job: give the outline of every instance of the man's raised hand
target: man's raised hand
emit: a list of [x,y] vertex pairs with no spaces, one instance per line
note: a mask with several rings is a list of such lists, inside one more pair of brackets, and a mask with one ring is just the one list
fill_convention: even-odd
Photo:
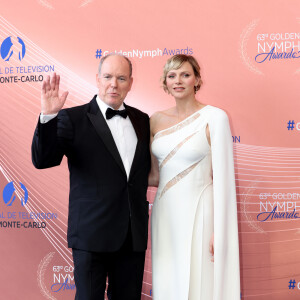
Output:
[[66,90],[60,97],[59,94],[59,90],[60,76],[55,73],[54,73],[52,77],[50,83],[50,76],[46,76],[48,77],[43,81],[42,87],[41,98],[41,111],[44,115],[55,114],[59,112],[62,108],[66,100],[68,93]]

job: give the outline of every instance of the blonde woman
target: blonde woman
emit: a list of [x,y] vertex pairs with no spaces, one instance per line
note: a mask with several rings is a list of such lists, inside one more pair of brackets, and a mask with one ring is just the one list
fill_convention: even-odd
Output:
[[196,94],[202,84],[199,65],[194,57],[185,55],[175,55],[168,60],[164,67],[163,78],[163,89],[175,99],[175,105],[169,109],[154,114],[150,119],[151,135],[152,166],[148,184],[158,187],[152,211],[152,244],[153,300],[240,300],[239,253],[235,183],[231,133],[227,116],[223,110],[202,103],[196,99]]

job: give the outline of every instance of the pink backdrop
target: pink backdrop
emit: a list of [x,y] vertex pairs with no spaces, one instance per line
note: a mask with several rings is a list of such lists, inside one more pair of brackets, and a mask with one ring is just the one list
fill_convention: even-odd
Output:
[[[62,90],[69,90],[67,107],[88,102],[96,92],[95,77],[99,60],[96,55],[119,50],[132,55],[134,84],[126,102],[150,114],[174,105],[172,98],[163,92],[159,80],[165,60],[177,51],[194,55],[200,62],[204,84],[197,96],[199,101],[222,108],[228,113],[231,123],[234,145],[238,202],[241,270],[241,291],[243,299],[300,299],[300,234],[298,214],[300,209],[300,104],[299,100],[300,84],[300,4],[298,0],[262,1],[255,0],[201,1],[154,1],[149,2],[116,0],[111,2],[92,0],[46,0],[24,1],[2,1],[0,16],[0,41],[1,45],[0,72],[1,105],[0,116],[0,188],[2,193],[9,182],[14,181],[16,200],[8,207],[6,191],[0,201],[0,265],[1,299],[74,299],[74,287],[71,253],[66,244],[68,184],[68,172],[65,160],[61,167],[40,171],[32,167],[30,150],[33,133],[39,115],[41,79],[54,70],[62,76]],[[147,253],[142,300],[151,299],[151,249]],[[23,183],[27,189],[29,197],[26,205],[20,204],[24,194],[19,182]],[[49,214],[46,220],[39,216],[30,219],[32,212]],[[26,228],[33,223],[46,224],[46,228]],[[152,204],[156,189],[149,189],[148,195]],[[9,36],[14,44],[9,48]],[[61,285],[68,278],[68,286]],[[17,41],[18,36],[24,44]]]

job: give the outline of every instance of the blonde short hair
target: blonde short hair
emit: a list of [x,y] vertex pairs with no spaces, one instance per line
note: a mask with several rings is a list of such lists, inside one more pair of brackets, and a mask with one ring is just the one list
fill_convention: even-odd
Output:
[[202,83],[200,72],[200,67],[197,61],[193,56],[189,55],[181,54],[177,54],[179,55],[175,55],[168,59],[164,67],[163,72],[162,79],[163,87],[164,91],[169,93],[166,83],[167,75],[170,70],[175,70],[179,69],[182,65],[183,63],[188,62],[192,66],[194,73],[195,76],[199,79],[199,83],[195,88],[195,94],[200,88],[203,82]]

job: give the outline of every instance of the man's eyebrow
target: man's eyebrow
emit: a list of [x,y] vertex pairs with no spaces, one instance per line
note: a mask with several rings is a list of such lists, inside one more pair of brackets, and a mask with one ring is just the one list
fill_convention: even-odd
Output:
[[[115,75],[118,77],[127,77],[125,78],[129,77],[129,75],[120,73],[120,74]],[[102,76],[108,75],[112,76],[112,74],[110,73],[103,73]]]

